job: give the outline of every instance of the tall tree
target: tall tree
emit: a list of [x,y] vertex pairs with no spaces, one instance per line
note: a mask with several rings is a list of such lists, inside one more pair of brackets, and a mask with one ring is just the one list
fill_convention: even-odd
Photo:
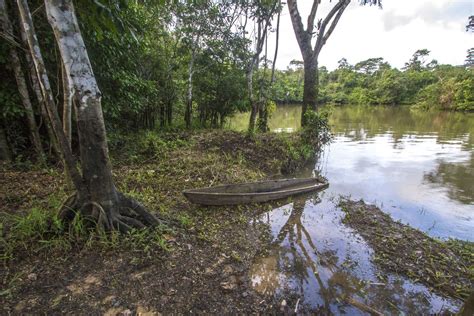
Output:
[[[21,100],[24,108],[29,131],[30,139],[34,149],[40,160],[44,159],[44,153],[36,121],[30,96],[21,63],[15,46],[11,45],[10,48],[10,59]],[[0,0],[0,15],[1,25],[5,36],[7,36],[15,43],[12,24],[9,18],[5,0]]]
[[366,74],[372,74],[374,73],[384,66],[386,63],[384,62],[382,57],[377,57],[379,58],[371,58],[358,62],[354,67],[357,72],[360,72]]
[[[271,25],[271,20],[277,9],[279,10],[278,1],[270,0],[272,1],[256,1],[254,4],[251,0],[250,7],[251,12],[250,17],[254,19],[256,24],[256,29],[254,33],[254,38],[255,48],[249,61],[247,68],[247,84],[250,106],[251,104],[251,110],[248,130],[252,133],[255,129],[255,124],[260,105],[254,93],[253,80],[255,71],[259,69],[260,58],[263,48],[268,36],[268,32]],[[242,30],[246,33],[245,26]]]
[[[474,48],[469,48],[467,51],[466,59],[465,61],[465,65],[468,67],[474,67]],[[469,32],[474,32],[474,15],[468,18],[468,23],[466,26],[466,31]]]
[[466,60],[465,61],[465,65],[468,67],[474,67],[474,48],[471,48],[467,50]]
[[160,222],[140,204],[117,191],[112,176],[112,171],[109,156],[101,104],[101,93],[96,82],[71,0],[45,0],[45,4],[48,20],[54,32],[67,78],[73,89],[77,119],[77,132],[79,137],[80,157],[82,173],[78,171],[59,118],[52,94],[47,73],[35,32],[28,5],[26,0],[18,0],[22,23],[24,23],[29,47],[44,97],[50,121],[64,157],[66,167],[76,190],[76,194],[67,201],[61,213],[62,218],[68,220],[74,217],[77,212],[94,219],[101,229],[127,231],[134,227],[140,228],[147,224],[153,225]]
[[427,49],[419,49],[414,53],[412,57],[405,65],[403,69],[406,70],[420,71],[427,67],[427,59],[430,55],[430,51]]
[[229,49],[229,42],[232,38],[231,32],[233,27],[239,16],[241,6],[239,2],[219,1],[215,2],[207,0],[206,1],[186,2],[177,5],[177,17],[179,21],[177,31],[183,34],[182,41],[189,49],[190,56],[189,58],[187,76],[187,89],[186,98],[185,119],[186,127],[190,129],[193,113],[192,105],[193,103],[193,79],[196,72],[201,72],[205,69],[197,67],[197,61],[203,54],[216,55],[213,57],[218,58],[218,46]]
[[[302,114],[302,125],[305,125],[305,115],[308,109],[315,111],[317,110],[317,102],[319,82],[318,73],[318,60],[321,50],[333,32],[341,17],[351,0],[339,0],[332,8],[324,18],[318,21],[315,33],[315,22],[318,9],[321,0],[314,0],[309,14],[307,20],[307,25],[305,30],[297,4],[297,0],[288,0],[288,7],[294,31],[304,62],[304,88]],[[381,0],[362,0],[360,4],[377,4],[381,5]],[[314,46],[312,42],[314,36],[316,36],[316,41]]]

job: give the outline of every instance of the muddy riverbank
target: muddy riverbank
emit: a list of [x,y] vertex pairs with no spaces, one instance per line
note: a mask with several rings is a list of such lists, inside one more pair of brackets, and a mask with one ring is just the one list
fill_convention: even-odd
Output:
[[0,300],[2,314],[47,313],[104,313],[108,314],[151,313],[256,313],[266,311],[280,311],[280,306],[270,297],[264,297],[253,290],[247,272],[256,254],[267,243],[268,229],[265,225],[249,225],[250,220],[257,214],[269,209],[269,205],[205,208],[190,204],[181,194],[182,189],[256,180],[279,175],[289,158],[288,146],[294,145],[294,135],[266,134],[250,138],[241,133],[220,131],[216,132],[176,133],[159,135],[147,134],[135,139],[111,139],[115,178],[121,190],[143,202],[150,210],[169,220],[171,224],[154,232],[142,233],[136,232],[127,237],[112,236],[84,235],[79,231],[54,232],[53,217],[62,200],[69,194],[60,170],[19,170],[4,168],[1,172],[0,206],[2,214],[2,263]]
[[[149,134],[137,139],[111,139],[115,178],[120,189],[142,201],[149,209],[170,221],[170,225],[151,232],[135,232],[129,236],[82,235],[80,230],[58,234],[51,230],[52,215],[68,193],[60,170],[16,170],[5,167],[1,172],[0,206],[2,214],[2,260],[0,304],[4,314],[47,313],[165,314],[176,313],[272,313],[316,312],[337,313],[343,311],[361,313],[364,308],[379,308],[396,295],[403,296],[405,292],[398,282],[385,287],[396,287],[395,291],[382,290],[377,280],[354,277],[348,272],[356,261],[364,271],[364,257],[349,258],[323,250],[305,239],[305,218],[303,212],[306,203],[317,203],[318,195],[272,204],[206,208],[192,205],[181,195],[181,189],[247,181],[279,176],[288,159],[297,157],[293,135],[266,134],[249,138],[240,133],[220,131],[158,135]],[[322,301],[316,292],[305,300],[307,292],[279,287],[281,274],[272,273],[280,255],[292,255],[281,250],[279,242],[292,241],[310,252],[293,252],[296,266],[287,261],[286,270],[303,271],[302,285],[308,273],[319,278],[324,289]],[[287,222],[275,237],[274,227],[262,219],[274,211],[290,214]],[[420,307],[412,311],[431,311],[429,301],[418,298],[399,302],[402,306],[418,303]],[[275,291],[262,289],[256,281],[256,272],[262,272],[275,287]],[[331,219],[321,231],[321,236],[332,236]],[[357,292],[361,289],[369,292],[377,301],[366,300]],[[346,246],[335,243],[330,247],[345,250]],[[317,265],[310,265],[318,257]],[[291,210],[285,206],[293,205]]]

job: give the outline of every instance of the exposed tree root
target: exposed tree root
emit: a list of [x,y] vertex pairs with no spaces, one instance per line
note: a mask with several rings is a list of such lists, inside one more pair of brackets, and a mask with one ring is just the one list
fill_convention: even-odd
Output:
[[79,215],[83,216],[88,222],[96,225],[97,229],[108,231],[116,230],[125,233],[133,229],[141,229],[167,223],[163,220],[159,219],[146,210],[144,206],[135,200],[119,192],[117,194],[118,198],[117,202],[112,206],[105,207],[97,202],[84,199],[80,197],[75,193],[66,198],[61,207],[59,213],[59,218],[66,223],[70,223]]

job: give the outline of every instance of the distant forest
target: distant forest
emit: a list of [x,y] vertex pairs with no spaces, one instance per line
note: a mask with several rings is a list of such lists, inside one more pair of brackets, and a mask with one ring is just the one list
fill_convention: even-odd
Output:
[[[319,76],[320,85],[318,99],[319,103],[342,104],[394,105],[409,104],[419,109],[435,109],[461,111],[474,111],[474,74],[470,65],[455,66],[438,64],[437,60],[430,60],[428,49],[417,50],[401,70],[394,68],[382,58],[371,58],[352,65],[344,58],[340,60],[338,68],[329,72],[326,67],[320,67]],[[274,87],[274,99],[281,103],[301,103],[303,93],[303,72],[302,61],[292,61],[287,70],[277,71]]]

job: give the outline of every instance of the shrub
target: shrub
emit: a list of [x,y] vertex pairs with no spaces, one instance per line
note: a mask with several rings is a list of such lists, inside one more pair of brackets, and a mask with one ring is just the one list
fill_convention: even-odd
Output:
[[309,145],[315,149],[319,148],[330,141],[332,137],[330,130],[329,121],[329,116],[330,112],[326,109],[322,109],[318,111],[308,111],[305,114],[305,126],[302,128],[301,133],[302,143]]

